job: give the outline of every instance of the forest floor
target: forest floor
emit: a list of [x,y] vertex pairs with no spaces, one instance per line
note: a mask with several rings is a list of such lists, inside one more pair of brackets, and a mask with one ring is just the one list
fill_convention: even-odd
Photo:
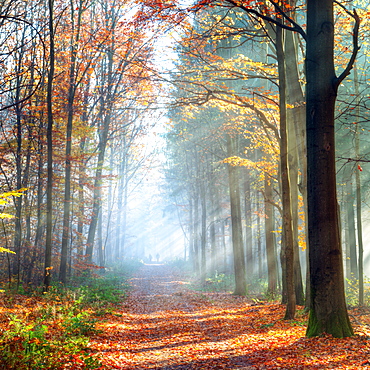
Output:
[[98,326],[101,332],[90,338],[90,351],[100,354],[104,365],[109,369],[184,369],[353,369],[370,369],[370,333],[369,318],[369,311],[351,310],[351,318],[356,334],[355,338],[337,339],[328,336],[313,338],[305,338],[307,315],[298,309],[296,320],[284,321],[284,306],[277,303],[264,302],[235,296],[228,293],[213,293],[197,291],[191,288],[187,279],[179,270],[165,265],[153,264],[143,266],[130,281],[132,289],[122,305],[106,316]]
[[295,320],[283,320],[285,307],[277,302],[270,302],[251,297],[238,297],[226,292],[209,292],[215,285],[209,284],[201,290],[197,289],[197,284],[177,268],[161,264],[139,265],[129,271],[129,265],[124,269],[128,275],[96,277],[74,287],[52,286],[47,293],[0,291],[0,370],[63,370],[120,369],[124,370],[155,369],[161,370],[240,369],[257,370],[268,369],[370,369],[370,308],[352,308],[349,313],[356,334],[353,338],[337,339],[328,336],[306,339],[305,334],[308,315],[299,306]]

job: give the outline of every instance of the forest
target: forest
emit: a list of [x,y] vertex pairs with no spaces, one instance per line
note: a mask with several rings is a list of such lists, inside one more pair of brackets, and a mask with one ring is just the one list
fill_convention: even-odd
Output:
[[[265,369],[368,368],[370,327],[370,211],[366,196],[370,193],[369,110],[369,4],[361,1],[301,0],[0,0],[0,353],[0,369],[200,369]],[[152,347],[141,346],[151,340]]]

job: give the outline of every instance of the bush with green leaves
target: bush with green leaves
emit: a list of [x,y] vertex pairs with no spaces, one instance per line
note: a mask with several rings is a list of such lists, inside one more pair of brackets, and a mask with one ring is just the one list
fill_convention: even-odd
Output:
[[[352,277],[351,279],[346,279],[347,284],[346,285],[346,301],[348,305],[354,307],[358,305],[359,303],[359,280]],[[364,279],[364,305],[366,306],[370,306],[370,279],[366,277]]]
[[[9,329],[0,336],[0,351],[1,355],[0,364],[0,368],[9,369],[58,369],[61,364],[77,359],[78,357],[80,364],[79,368],[86,369],[96,369],[102,366],[98,357],[88,352],[88,338],[84,336],[78,326],[72,326],[74,335],[67,335],[64,333],[57,337],[52,338],[49,334],[49,327],[41,322],[37,322],[25,325],[24,320],[14,315],[10,315]],[[79,329],[77,334],[76,328]],[[69,330],[69,334],[73,332]]]
[[[94,369],[102,367],[98,357],[90,352],[88,347],[89,341],[89,336],[100,333],[96,328],[98,314],[104,314],[114,307],[125,296],[128,286],[121,278],[109,275],[105,277],[91,278],[85,281],[83,285],[78,287],[74,286],[67,287],[61,284],[56,284],[50,287],[49,291],[39,296],[39,303],[29,314],[9,314],[8,330],[0,334],[0,369],[59,369],[64,364],[73,363],[76,369]],[[9,292],[9,301],[14,293]]]

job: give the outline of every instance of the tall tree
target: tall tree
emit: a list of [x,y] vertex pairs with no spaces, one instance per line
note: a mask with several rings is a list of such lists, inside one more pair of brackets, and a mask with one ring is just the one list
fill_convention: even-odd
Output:
[[354,51],[347,67],[338,78],[335,73],[334,62],[334,9],[332,0],[307,0],[307,34],[306,57],[306,105],[308,193],[308,228],[311,294],[310,316],[307,331],[307,336],[316,336],[326,332],[336,337],[344,337],[354,335],[349,319],[346,307],[344,289],[344,279],[336,187],[334,113],[338,87],[342,80],[349,74],[355,60],[358,49],[357,39],[360,20],[355,11],[352,15],[355,19],[356,24],[353,32],[354,44]]
[[49,67],[47,85],[47,166],[47,184],[46,225],[45,257],[44,272],[44,290],[48,290],[51,280],[51,271],[52,267],[51,263],[52,253],[52,235],[53,219],[52,215],[53,205],[53,128],[53,84],[55,69],[55,55],[54,34],[55,30],[54,25],[54,0],[48,0],[48,6],[49,16],[48,20],[49,32]]
[[[353,332],[348,316],[345,303],[343,269],[336,187],[334,117],[336,98],[339,85],[350,73],[358,52],[358,33],[360,21],[356,11],[350,12],[342,7],[347,14],[355,20],[353,35],[353,52],[346,67],[338,78],[335,73],[334,62],[334,4],[332,0],[307,0],[307,24],[306,33],[276,2],[269,0],[272,8],[259,12],[250,1],[241,2],[232,0],[216,1],[199,2],[197,6],[203,6],[208,4],[231,7],[237,7],[248,13],[286,29],[297,32],[306,40],[306,116],[307,146],[308,230],[311,295],[310,316],[307,332],[307,336],[316,336],[325,332],[337,337],[352,336]],[[284,23],[273,18],[274,12],[282,15]]]
[[288,156],[288,133],[287,129],[286,98],[286,79],[285,60],[283,46],[283,31],[280,27],[276,27],[276,49],[278,61],[279,87],[280,136],[280,151],[282,206],[282,213],[284,259],[285,268],[286,290],[286,308],[285,319],[293,319],[295,315],[295,310],[296,300],[294,288],[294,255],[296,251],[294,250],[293,229],[290,183]]
[[80,39],[80,35],[82,19],[82,14],[85,7],[84,0],[78,0],[77,17],[75,13],[75,5],[73,1],[70,2],[71,19],[70,52],[70,60],[69,81],[67,103],[67,114],[66,137],[65,170],[65,187],[64,198],[63,221],[62,238],[61,255],[61,259],[59,275],[59,279],[62,283],[66,283],[67,273],[67,256],[70,231],[71,194],[71,167],[72,145],[72,133],[74,114],[74,103],[76,91],[78,84],[76,76],[77,50]]
[[[247,289],[244,251],[242,231],[241,204],[240,194],[239,175],[238,177],[239,168],[228,163],[229,187],[232,235],[232,242],[234,263],[235,285],[234,295],[245,295]],[[229,134],[227,137],[227,151],[228,157],[232,157],[238,153],[237,138],[233,137]]]

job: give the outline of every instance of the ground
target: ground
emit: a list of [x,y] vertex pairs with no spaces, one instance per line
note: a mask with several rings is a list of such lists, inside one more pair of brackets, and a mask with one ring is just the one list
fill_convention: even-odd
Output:
[[249,298],[236,297],[228,293],[211,293],[196,291],[190,288],[188,280],[178,269],[163,265],[153,264],[143,266],[130,281],[132,288],[127,299],[99,325],[101,333],[91,338],[91,351],[101,354],[105,366],[109,369],[158,369],[162,370],[179,369],[318,369],[370,369],[370,332],[368,325],[363,325],[363,321],[368,317],[368,311],[353,311],[351,315],[356,333],[354,338],[336,339],[331,337],[305,338],[307,316],[300,310],[295,321],[283,321],[285,307],[275,302],[263,302]]

